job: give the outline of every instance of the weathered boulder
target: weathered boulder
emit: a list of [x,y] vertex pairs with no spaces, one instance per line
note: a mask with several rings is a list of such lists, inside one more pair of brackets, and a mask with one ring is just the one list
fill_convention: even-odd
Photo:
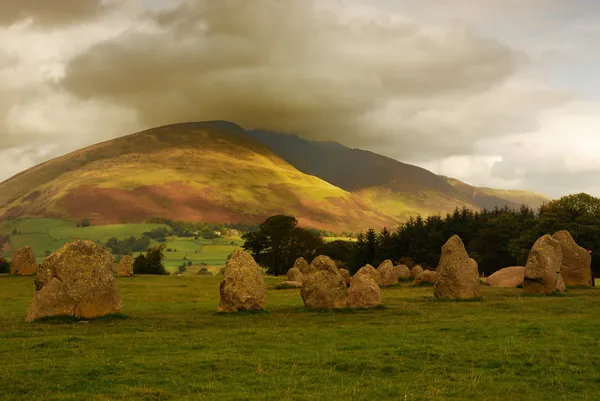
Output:
[[497,287],[517,287],[523,284],[524,280],[525,272],[525,266],[513,266],[501,269],[495,272],[491,275],[486,278],[485,283],[487,285]]
[[415,279],[423,272],[423,268],[419,265],[415,265],[411,270],[410,278],[414,280]]
[[343,276],[332,260],[326,256],[317,256],[309,266],[308,272],[305,275],[301,293],[302,298],[306,307],[311,308],[340,309],[346,306],[348,295],[348,290]]
[[11,274],[20,275],[34,275],[37,271],[37,264],[35,255],[31,247],[25,247],[14,251],[12,255],[11,266]]
[[380,272],[371,265],[369,264],[368,264],[359,269],[355,276],[365,274],[371,276],[380,287],[382,284],[382,280]]
[[381,285],[385,287],[386,286],[392,286],[398,284],[398,279],[397,272],[391,260],[386,260],[380,264],[377,270],[380,274],[381,278]]
[[351,277],[349,271],[345,269],[341,268],[340,267],[339,271],[342,275],[346,284],[346,286],[349,286],[351,281]]
[[120,261],[117,267],[117,275],[120,277],[128,277],[133,276],[133,268],[134,260],[132,256],[126,255]]
[[529,254],[525,269],[525,274],[523,288],[524,292],[530,294],[552,294],[557,290],[562,262],[562,251],[560,243],[551,236],[547,234],[538,239],[533,246]]
[[434,295],[436,298],[449,299],[471,299],[480,296],[480,283],[478,275],[478,267],[476,262],[469,257],[462,241],[459,236],[454,235],[446,242],[442,248],[439,266],[437,267],[438,278],[434,286]]
[[371,275],[365,274],[356,275],[351,279],[351,283],[348,292],[348,298],[347,307],[352,308],[360,309],[363,308],[372,308],[381,305],[381,290],[379,286],[375,281]]
[[122,308],[121,299],[112,269],[114,260],[113,256],[107,251],[99,247],[92,241],[80,240],[66,244],[43,261],[40,265],[35,281],[36,293],[29,306],[26,321],[31,321],[45,317],[64,315],[80,318],[93,318],[120,312]]
[[424,270],[413,282],[410,286],[418,286],[424,284],[435,284],[438,279],[438,273],[435,271],[428,270]]
[[281,283],[280,286],[284,287],[295,288],[302,288],[303,283],[302,282],[294,281],[285,281]]
[[556,232],[552,238],[556,240],[560,243],[562,254],[562,263],[560,273],[566,286],[592,286],[591,255],[587,250],[579,246],[568,231],[564,230]]
[[304,280],[304,275],[298,268],[294,267],[290,269],[289,269],[287,273],[287,280],[289,281],[293,281],[302,283]]
[[406,281],[410,280],[411,276],[411,272],[409,268],[405,265],[399,265],[395,267],[396,269],[397,276],[399,281]]
[[238,248],[233,253],[226,265],[224,277],[220,285],[220,301],[218,307],[218,312],[235,312],[241,310],[264,310],[266,306],[266,299],[267,291],[262,274],[257,264],[251,255],[242,249]]
[[307,261],[302,257],[301,257],[297,259],[296,260],[293,267],[293,268],[297,268],[303,275],[307,274],[309,269],[309,265]]

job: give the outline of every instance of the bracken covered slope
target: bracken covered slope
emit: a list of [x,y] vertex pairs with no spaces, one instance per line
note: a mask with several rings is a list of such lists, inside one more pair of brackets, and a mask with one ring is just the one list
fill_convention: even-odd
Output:
[[361,230],[371,227],[394,226],[396,220],[380,210],[371,202],[312,175],[301,172],[260,143],[248,136],[242,128],[232,123],[215,121],[198,123],[183,123],[156,128],[97,144],[38,165],[19,174],[0,184],[0,219],[13,216],[42,216],[75,219],[90,218],[94,224],[137,222],[156,216],[189,221],[256,223],[273,214],[286,213],[295,215],[302,225],[337,231],[346,230]]

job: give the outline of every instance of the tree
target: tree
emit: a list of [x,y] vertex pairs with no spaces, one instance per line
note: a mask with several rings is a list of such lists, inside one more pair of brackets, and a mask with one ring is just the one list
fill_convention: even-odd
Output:
[[152,247],[147,250],[146,255],[140,254],[134,261],[134,274],[141,274],[164,275],[168,274],[162,261],[164,257],[163,252],[165,248],[165,244],[161,244],[156,246]]
[[3,258],[0,258],[0,273],[10,273],[10,262]]
[[307,230],[297,227],[298,222],[293,216],[276,215],[266,219],[259,227],[258,231],[245,234],[241,237],[245,241],[243,248],[249,252],[259,264],[267,268],[268,274],[278,275],[285,274],[293,265],[297,258],[302,257],[311,261],[323,243],[321,237]]

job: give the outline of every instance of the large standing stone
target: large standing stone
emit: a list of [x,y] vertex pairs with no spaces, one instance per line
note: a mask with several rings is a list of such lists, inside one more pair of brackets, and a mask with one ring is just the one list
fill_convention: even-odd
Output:
[[562,262],[562,250],[559,241],[553,239],[550,235],[546,234],[537,240],[530,251],[525,268],[525,275],[523,288],[525,293],[532,294],[551,294],[555,292],[560,284],[559,279]]
[[355,276],[365,274],[371,276],[374,280],[379,286],[382,286],[382,278],[380,272],[371,265],[369,264],[368,264],[359,269]]
[[562,263],[560,273],[566,286],[592,286],[591,255],[587,250],[579,246],[568,231],[564,230],[555,233],[552,237],[560,243],[562,254]]
[[298,268],[294,267],[290,269],[289,269],[287,273],[287,280],[290,281],[298,282],[302,283],[304,281],[304,277],[302,273]]
[[380,273],[382,286],[392,286],[398,284],[398,279],[397,272],[391,260],[386,260],[381,263],[377,270]]
[[358,309],[363,308],[372,308],[381,305],[381,291],[379,286],[371,276],[367,274],[362,274],[360,275],[356,275],[351,279],[351,283],[348,292],[348,301],[347,306],[350,308],[354,308]]
[[517,287],[523,284],[524,280],[525,272],[525,266],[513,266],[501,269],[493,273],[493,274],[486,278],[485,283],[487,285],[497,287]]
[[114,259],[110,253],[96,245],[93,241],[79,240],[65,245],[47,258],[41,263],[35,281],[36,293],[29,307],[26,321],[32,321],[44,317],[66,315],[81,318],[93,318],[113,313],[120,313],[122,308],[121,299],[112,270]]
[[308,308],[314,308],[337,309],[346,307],[348,295],[348,290],[344,278],[335,264],[328,256],[317,256],[309,266],[308,272],[305,277],[301,291],[301,295],[305,305]]
[[342,275],[346,284],[346,286],[349,286],[351,281],[351,277],[349,271],[346,269],[340,268],[339,271]]
[[419,265],[415,265],[411,270],[410,278],[414,280],[415,279],[424,271],[423,268]]
[[307,261],[302,257],[298,258],[297,258],[294,264],[293,268],[296,268],[300,270],[300,271],[303,275],[307,274],[309,269],[309,265]]
[[235,312],[241,310],[264,310],[266,306],[266,300],[267,290],[260,269],[251,255],[242,249],[238,248],[233,253],[226,266],[225,272],[225,276],[220,285],[220,301],[218,307],[218,312]]
[[469,257],[462,241],[457,235],[453,235],[445,244],[442,248],[439,266],[437,267],[438,279],[434,286],[434,295],[437,298],[450,299],[471,299],[480,296],[480,286],[477,263]]
[[133,276],[133,270],[134,260],[132,256],[128,255],[125,255],[120,261],[117,268],[117,275],[120,277],[128,277]]
[[25,247],[14,251],[12,255],[11,266],[11,274],[20,275],[34,275],[37,271],[37,267],[36,258],[34,253],[31,247]]
[[414,286],[418,286],[422,284],[434,284],[437,282],[438,278],[438,273],[435,271],[428,270],[424,270],[413,282],[411,285]]
[[395,267],[396,269],[397,276],[399,281],[406,281],[410,280],[411,276],[411,272],[409,268],[405,265],[400,265]]

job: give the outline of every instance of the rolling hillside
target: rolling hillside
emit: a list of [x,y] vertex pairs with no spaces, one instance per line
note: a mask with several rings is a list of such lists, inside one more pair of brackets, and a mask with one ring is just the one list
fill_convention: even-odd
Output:
[[466,197],[472,200],[478,207],[483,208],[491,209],[504,206],[514,207],[518,207],[524,204],[532,208],[536,209],[544,203],[549,202],[551,199],[543,195],[532,192],[516,190],[504,190],[473,186],[456,179],[443,176],[441,177],[458,190]]
[[33,216],[74,219],[90,218],[93,224],[140,222],[153,217],[162,217],[189,221],[256,223],[275,213],[289,213],[295,215],[302,225],[337,231],[365,229],[371,227],[393,226],[396,221],[360,197],[315,177],[302,173],[258,142],[249,137],[241,127],[226,122],[179,123],[156,128],[97,144],[52,160],[29,169],[0,184],[0,219],[8,217]]
[[454,208],[464,206],[475,209],[479,208],[472,200],[440,177],[425,169],[398,161],[369,151],[349,148],[337,143],[308,141],[295,135],[275,133],[261,130],[248,131],[249,135],[264,144],[302,172],[316,176],[375,204],[383,211],[400,220],[404,220],[411,216],[453,212]]

